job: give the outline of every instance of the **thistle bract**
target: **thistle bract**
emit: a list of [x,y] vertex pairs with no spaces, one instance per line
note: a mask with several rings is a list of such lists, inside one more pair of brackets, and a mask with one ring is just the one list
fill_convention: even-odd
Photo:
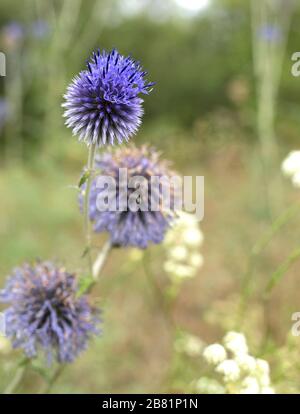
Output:
[[77,297],[77,288],[74,275],[68,273],[62,268],[58,268],[50,262],[45,262],[32,265],[26,264],[21,267],[14,269],[5,287],[0,293],[0,302],[10,305],[5,311],[6,329],[6,335],[11,339],[14,348],[23,348],[27,356],[31,358],[36,356],[40,347],[45,351],[49,364],[55,356],[58,362],[72,362],[80,352],[85,349],[91,336],[98,333],[96,325],[99,321],[96,310],[89,305],[86,297]]
[[139,63],[128,57],[121,56],[115,49],[108,53],[106,51],[94,53],[92,58],[87,64],[87,69],[79,73],[70,84],[64,97],[66,101],[63,105],[66,109],[64,115],[66,119],[66,125],[72,129],[74,135],[78,135],[80,140],[85,142],[89,145],[93,144],[100,146],[108,144],[121,143],[128,140],[138,130],[143,112],[142,104],[143,100],[138,95],[143,94],[149,94],[154,83],[148,83],[145,79],[147,72],[143,71]]

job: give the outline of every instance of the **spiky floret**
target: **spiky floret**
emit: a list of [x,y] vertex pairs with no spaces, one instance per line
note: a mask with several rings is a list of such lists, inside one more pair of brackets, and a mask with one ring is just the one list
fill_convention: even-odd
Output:
[[[91,186],[89,219],[94,222],[94,232],[109,232],[112,244],[116,246],[134,246],[140,248],[146,248],[149,243],[160,243],[163,239],[166,232],[174,216],[172,209],[174,202],[174,188],[170,188],[172,173],[169,167],[169,163],[160,159],[160,154],[152,148],[145,146],[141,148],[130,146],[105,153],[96,159],[96,171],[100,178],[106,176],[114,178],[115,185],[111,200],[115,196],[117,209],[113,210],[109,204],[105,210],[99,210],[97,198],[102,196],[107,189],[98,185],[98,178],[94,179]],[[137,211],[133,211],[130,205],[130,198],[135,190],[131,184],[131,179],[142,177],[147,185],[141,192],[141,202]],[[171,209],[166,209],[164,203],[167,186],[170,194]],[[160,180],[160,187],[154,187],[150,182],[155,177]],[[126,170],[127,179],[124,183],[120,174]],[[153,202],[159,207],[153,210]]]
[[67,89],[67,93],[64,95],[65,101],[62,106],[66,108],[64,115],[66,119],[66,125],[72,129],[74,135],[78,135],[80,140],[85,142],[89,145],[94,144],[100,146],[108,144],[121,143],[129,140],[132,135],[136,133],[140,125],[143,112],[142,104],[143,100],[138,95],[147,94],[152,90],[153,83],[148,83],[145,79],[147,72],[143,71],[139,63],[133,60],[130,56],[126,57],[119,54],[115,48],[110,53],[98,50],[87,63],[87,69],[81,72],[73,80]]
[[7,280],[6,286],[0,293],[0,302],[10,305],[5,311],[6,333],[11,340],[15,348],[23,348],[29,358],[35,357],[40,347],[45,351],[49,363],[55,358],[60,362],[72,362],[80,352],[85,349],[91,336],[98,333],[97,325],[99,320],[96,310],[90,306],[86,297],[77,297],[77,289],[75,276],[49,262],[39,262],[34,265],[25,264],[21,267],[15,268]]

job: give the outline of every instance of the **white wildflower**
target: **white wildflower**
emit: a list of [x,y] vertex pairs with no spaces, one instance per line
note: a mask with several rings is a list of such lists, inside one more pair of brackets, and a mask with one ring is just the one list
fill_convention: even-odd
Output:
[[261,391],[261,394],[275,394],[275,392],[274,388],[267,386],[269,387],[263,387]]
[[240,394],[259,394],[260,392],[260,386],[258,380],[254,377],[248,376],[250,377],[247,377],[242,381],[241,386]]
[[195,274],[195,269],[192,267],[185,265],[179,265],[176,267],[175,274],[180,278],[189,278],[194,276]]
[[197,336],[185,333],[185,334],[178,338],[175,342],[175,348],[177,352],[181,352],[186,354],[191,357],[196,357],[201,355],[202,353],[203,347],[203,343],[200,338],[197,337]]
[[222,362],[216,367],[216,371],[224,376],[224,381],[227,382],[234,382],[238,380],[240,376],[240,369],[237,363],[234,359],[227,359]]
[[282,164],[281,168],[284,175],[290,178],[291,178],[292,182],[295,187],[300,187],[300,151],[292,151],[286,158],[282,163]]
[[175,263],[172,261],[169,260],[164,263],[164,270],[168,273],[174,273],[176,270],[176,263]]
[[281,168],[282,168],[282,172],[287,176],[291,177],[296,173],[300,171],[300,151],[293,151],[288,154],[288,156],[283,160]]
[[295,187],[300,187],[300,171],[297,171],[292,177],[292,182]]
[[243,334],[232,331],[229,331],[225,336],[223,340],[223,342],[227,350],[231,351],[234,355],[238,355],[247,354],[248,352],[248,347],[247,345],[245,336]]
[[189,228],[185,230],[182,235],[185,243],[190,246],[195,246],[197,247],[201,245],[203,241],[203,235],[201,231],[197,228]]
[[265,374],[269,375],[270,371],[270,369],[269,365],[267,361],[262,359],[257,359],[256,362],[258,371],[262,374]]
[[202,377],[195,383],[194,387],[196,391],[197,392],[203,394],[225,394],[226,392],[225,387],[220,384],[217,380],[208,378],[206,377]]
[[[224,347],[218,344],[209,345],[203,352],[203,357],[209,362],[216,365],[217,357],[219,354],[223,360],[215,367],[215,371],[223,376],[224,385],[227,393],[232,394],[275,394],[275,390],[271,387],[270,372],[270,368],[268,362],[263,359],[257,359],[249,354],[246,339],[244,335],[237,332],[232,331],[227,333],[223,339]],[[231,358],[227,360],[226,351],[229,351]]]
[[186,354],[192,357],[199,356],[200,356],[202,351],[203,345],[202,341],[197,337],[192,335],[188,335],[185,342],[185,350]]
[[189,264],[193,266],[194,267],[198,268],[202,266],[204,261],[203,256],[201,254],[197,253],[194,253],[190,255],[189,260]]
[[208,363],[213,364],[218,364],[225,360],[227,356],[225,348],[221,345],[216,343],[217,344],[212,344],[206,347],[203,352],[203,356]]
[[182,282],[185,279],[194,277],[199,269],[203,264],[203,257],[198,251],[203,239],[203,235],[199,227],[197,219],[191,214],[183,212],[180,212],[177,219],[174,223],[173,227],[169,230],[165,238],[164,244],[167,249],[167,259],[164,265],[164,269],[174,283]]
[[247,354],[240,354],[236,356],[236,360],[240,368],[244,371],[248,373],[252,373],[256,368],[256,359],[253,357]]
[[187,255],[188,255],[188,251],[187,251],[186,247],[182,246],[175,246],[175,247],[170,249],[169,253],[172,258],[180,261],[186,259]]

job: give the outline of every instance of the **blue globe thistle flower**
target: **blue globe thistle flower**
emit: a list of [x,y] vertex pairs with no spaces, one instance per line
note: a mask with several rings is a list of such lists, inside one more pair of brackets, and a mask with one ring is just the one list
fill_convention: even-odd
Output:
[[282,41],[282,32],[280,27],[275,25],[270,25],[266,24],[266,25],[261,26],[258,31],[259,36],[264,40],[268,42],[273,42],[275,43],[280,41],[281,39]]
[[37,19],[39,20],[36,20],[32,23],[30,28],[30,32],[33,37],[37,39],[43,39],[47,37],[50,33],[50,27],[47,21],[41,19]]
[[[131,146],[106,153],[96,158],[96,175],[114,178],[116,186],[113,191],[111,200],[116,199],[115,204],[117,208],[113,209],[108,202],[106,209],[98,209],[97,200],[102,191],[107,191],[107,187],[99,185],[97,176],[92,182],[90,193],[90,207],[89,214],[90,220],[94,222],[94,232],[108,232],[113,246],[121,247],[130,246],[141,248],[146,248],[150,242],[157,244],[161,242],[174,217],[172,209],[164,209],[163,205],[164,191],[165,184],[169,185],[171,174],[168,163],[160,159],[160,154],[153,149],[146,146],[139,148]],[[147,183],[147,187],[143,193],[141,203],[137,211],[133,211],[129,200],[135,189],[130,186],[130,180],[141,176]],[[151,187],[151,177],[163,178],[158,189]],[[174,203],[174,190],[170,188],[170,199],[172,206]],[[122,180],[121,173],[125,168],[127,173],[127,181]],[[155,210],[151,208],[151,196],[159,208]],[[85,186],[83,186],[83,192],[80,196],[80,203],[82,207]],[[144,211],[145,200],[148,208]]]
[[2,27],[1,34],[2,34],[5,46],[9,49],[15,49],[24,39],[25,32],[24,29],[23,25],[16,21],[11,21]]
[[57,361],[63,363],[73,361],[81,351],[85,349],[91,336],[98,333],[96,326],[99,321],[97,311],[91,307],[84,296],[76,297],[77,289],[74,275],[67,273],[65,269],[56,267],[50,262],[39,262],[33,266],[26,264],[21,267],[14,269],[5,287],[0,293],[0,302],[10,304],[5,313],[6,335],[12,340],[14,348],[23,348],[26,355],[30,358],[35,357],[40,348],[44,350],[49,363],[56,357]]
[[148,83],[145,79],[147,72],[142,71],[140,64],[129,57],[122,56],[114,48],[109,54],[105,51],[94,53],[92,58],[87,64],[87,69],[79,73],[70,84],[64,97],[66,101],[62,104],[66,109],[64,115],[66,119],[66,125],[72,129],[74,135],[78,135],[80,140],[85,142],[89,145],[94,144],[101,146],[107,144],[121,143],[128,140],[137,130],[141,122],[141,117],[143,113],[142,100],[138,94],[149,94],[154,83]]

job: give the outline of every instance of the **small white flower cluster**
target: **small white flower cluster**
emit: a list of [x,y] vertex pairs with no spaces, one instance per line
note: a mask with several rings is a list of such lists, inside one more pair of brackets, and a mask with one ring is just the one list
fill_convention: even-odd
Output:
[[[270,383],[270,378],[269,365],[267,361],[261,359],[257,359],[249,354],[246,338],[243,334],[231,331],[227,333],[223,339],[223,345],[217,343],[207,346],[203,352],[203,357],[209,364],[213,365],[216,373],[222,376],[223,383],[219,385],[219,389],[223,388],[227,394],[274,394],[275,392]],[[196,385],[197,392],[207,392],[206,388],[201,388],[202,380],[201,378]]]
[[293,151],[289,153],[287,157],[284,160],[281,167],[283,174],[288,177],[291,178],[292,182],[295,187],[300,187],[300,152],[298,149],[297,151]]
[[174,347],[177,352],[183,353],[191,357],[198,357],[202,355],[203,347],[204,349],[204,344],[199,337],[196,336],[185,332],[179,335],[175,342]]
[[183,212],[178,213],[178,218],[172,229],[170,229],[165,238],[165,242],[164,243],[167,249],[167,259],[164,264],[164,269],[173,282],[179,282],[185,279],[194,277],[199,269],[203,264],[203,256],[199,253],[199,249],[203,241],[203,234],[199,228],[197,219],[191,214]]

